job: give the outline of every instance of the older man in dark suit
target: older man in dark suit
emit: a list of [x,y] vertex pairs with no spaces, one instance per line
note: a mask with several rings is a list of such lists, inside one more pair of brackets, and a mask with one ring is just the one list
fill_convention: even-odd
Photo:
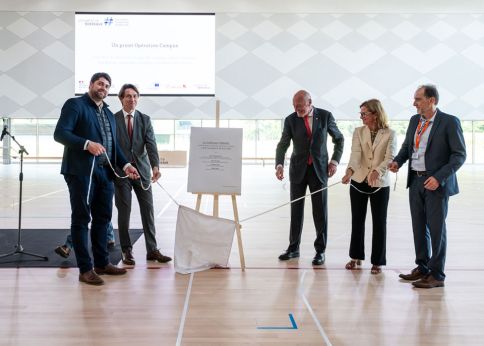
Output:
[[132,250],[132,245],[128,231],[130,221],[132,194],[134,189],[139,204],[147,252],[146,259],[163,263],[171,261],[170,257],[161,254],[157,247],[152,190],[150,183],[155,182],[162,176],[159,170],[159,158],[156,141],[150,117],[136,110],[139,97],[139,92],[136,86],[132,84],[124,84],[120,89],[118,96],[123,108],[115,114],[116,123],[120,147],[123,153],[139,171],[140,180],[132,181],[126,179],[116,178],[115,183],[115,203],[118,210],[118,225],[124,264],[135,265],[135,261]]
[[[304,90],[300,90],[293,96],[293,104],[295,112],[286,117],[282,135],[276,150],[276,177],[281,181],[284,177],[284,159],[287,150],[292,140],[293,146],[289,169],[290,187],[290,196],[291,200],[304,196],[308,186],[311,192],[316,191],[326,186],[328,178],[334,175],[343,152],[344,138],[338,128],[332,115],[329,111],[313,107],[310,93]],[[316,239],[314,243],[316,253],[312,262],[314,266],[324,264],[327,239],[327,189],[311,196],[314,226],[316,230]],[[299,257],[299,247],[301,239],[304,215],[304,199],[291,204],[290,244],[286,251],[278,257],[282,261]],[[329,161],[327,149],[327,134],[332,137],[334,145],[333,154]]]
[[464,164],[466,157],[466,150],[463,132],[459,119],[454,116],[441,112],[437,107],[439,96],[436,86],[431,85],[422,85],[416,91],[414,97],[414,105],[418,112],[410,120],[405,139],[398,154],[389,165],[391,171],[396,172],[408,160],[409,160],[407,186],[409,190],[409,197],[417,266],[408,274],[399,274],[403,280],[413,281],[413,286],[420,288],[431,288],[444,286],[445,275],[444,270],[446,255],[446,225],[445,221],[447,214],[449,197],[459,192],[456,176],[456,171]]
[[[101,285],[105,282],[98,275],[104,274],[113,275],[119,275],[127,273],[125,269],[115,267],[110,263],[107,248],[107,231],[112,215],[113,181],[114,174],[111,169],[110,162],[121,169],[132,179],[138,179],[138,172],[127,160],[117,146],[116,128],[113,115],[108,106],[103,100],[108,94],[111,83],[111,77],[106,73],[101,72],[93,75],[90,82],[88,92],[82,96],[67,100],[64,105],[54,133],[54,139],[64,145],[64,150],[61,171],[68,186],[72,211],[71,218],[71,232],[73,245],[80,273],[79,281],[92,285]],[[88,250],[88,226],[92,216],[91,238],[94,261],[94,270]]]

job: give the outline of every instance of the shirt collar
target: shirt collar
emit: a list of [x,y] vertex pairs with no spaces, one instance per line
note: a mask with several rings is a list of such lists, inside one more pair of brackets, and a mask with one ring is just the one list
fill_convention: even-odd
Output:
[[309,118],[311,118],[313,115],[314,111],[314,107],[313,106],[307,116]]
[[126,112],[123,108],[122,111],[125,119],[129,113],[130,114],[134,117],[132,118],[134,118],[136,110],[134,110],[130,113]]
[[437,109],[436,109],[433,114],[431,118],[429,119],[427,119],[421,115],[420,114],[420,118],[421,122],[425,122],[428,121],[432,124],[435,119],[436,113],[437,113]]
[[83,96],[84,97],[88,99],[98,110],[103,109],[105,107],[109,107],[109,105],[103,100],[99,106],[91,97],[87,91]]
[[301,117],[296,113],[297,116],[303,119],[306,117],[308,117],[309,118],[313,116],[314,111],[314,107],[311,107],[311,109],[307,115]]

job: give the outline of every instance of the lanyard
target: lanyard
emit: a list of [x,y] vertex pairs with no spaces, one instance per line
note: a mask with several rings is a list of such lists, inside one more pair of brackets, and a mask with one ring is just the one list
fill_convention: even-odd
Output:
[[427,129],[430,124],[430,121],[428,121],[424,120],[423,123],[424,123],[422,127],[422,119],[420,119],[419,122],[417,130],[417,132],[415,140],[415,146],[418,150],[421,137],[423,134]]

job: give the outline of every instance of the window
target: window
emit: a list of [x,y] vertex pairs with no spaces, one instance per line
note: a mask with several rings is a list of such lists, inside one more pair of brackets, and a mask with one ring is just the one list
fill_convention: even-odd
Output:
[[174,150],[174,144],[175,146],[174,137],[174,120],[152,120],[152,123],[154,131],[157,144],[158,150]]
[[[24,157],[29,160],[36,159],[61,159],[64,146],[54,141],[53,135],[58,119],[11,119],[11,127],[10,132],[24,148],[30,153]],[[281,135],[284,120],[277,119],[275,120],[220,120],[220,127],[243,128],[243,158],[274,158],[276,147]],[[192,126],[215,127],[215,120],[166,120],[152,120],[154,130],[159,150],[189,150],[189,142],[190,130]],[[467,164],[477,163],[484,164],[484,120],[472,121],[467,120],[462,122],[467,151]],[[351,151],[352,137],[355,128],[362,125],[360,120],[349,121],[341,120],[336,122],[345,139],[345,147],[340,164],[346,164],[349,160]],[[401,121],[390,121],[390,128],[396,131],[397,141],[397,150],[399,150],[404,140],[408,124],[407,120]],[[18,159],[18,145],[10,140],[10,154],[13,159]],[[328,153],[332,154],[333,143],[328,136]],[[290,156],[293,149],[289,147],[286,155]],[[1,145],[5,147],[5,140]]]

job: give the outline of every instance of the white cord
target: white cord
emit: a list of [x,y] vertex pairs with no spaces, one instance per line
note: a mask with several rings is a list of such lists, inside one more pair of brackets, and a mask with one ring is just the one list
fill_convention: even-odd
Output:
[[273,208],[257,214],[250,217],[239,220],[239,224],[245,221],[252,219],[270,212],[280,208],[287,205],[295,202],[322,191],[341,183],[342,182],[337,182],[335,183],[325,187],[306,195],[290,201],[286,203],[280,205]]
[[181,206],[180,205],[171,195],[157,180],[157,183],[160,187],[169,197],[177,206]]
[[371,195],[374,194],[379,191],[382,187],[380,187],[376,190],[371,192],[368,192],[362,191],[352,184],[350,182],[350,186],[359,192],[363,194]]
[[[260,216],[266,214],[289,204],[291,204],[317,193],[318,193],[327,189],[341,183],[341,181],[339,181],[306,195],[290,201],[286,203],[282,204],[270,209],[252,216],[239,220],[239,224],[241,223]],[[157,182],[158,185],[169,197],[177,206],[181,206],[180,205],[161,184]],[[123,179],[128,178],[128,175],[124,176],[119,176],[114,169],[106,153],[104,153],[106,157],[108,163],[115,175],[119,178]],[[362,191],[357,188],[352,184],[349,184],[359,192],[365,194],[369,194],[367,195],[373,194],[379,191],[383,187],[380,187],[376,190],[372,192],[366,192]],[[152,186],[151,182],[146,188],[143,186],[142,179],[139,180],[144,191],[148,189]],[[94,165],[94,162],[91,171],[91,176]],[[395,189],[396,187],[396,179],[395,181]]]
[[[87,198],[87,205],[90,205],[89,200],[90,192],[92,184],[92,177],[96,160],[96,156],[93,156],[93,159],[90,173],[88,189]],[[116,171],[112,165],[108,156],[106,152],[104,152],[104,154],[109,165],[115,176],[121,179],[125,179],[129,177],[128,175],[122,176],[118,175]],[[138,172],[140,176],[140,182],[142,189],[146,191],[147,190],[151,187],[151,183],[145,188],[142,182],[142,177],[140,173]]]
[[88,206],[90,204],[89,201],[90,191],[92,183],[92,178],[94,167],[95,162],[97,157],[93,156],[92,164],[90,174],[88,188],[87,198],[86,202]]
[[[123,179],[125,179],[129,177],[128,175],[124,176],[122,176],[118,175],[116,171],[112,165],[106,152],[103,154],[105,154],[107,161],[110,167],[114,173],[116,177]],[[151,183],[145,188],[143,184],[143,178],[140,172],[138,170],[138,174],[140,175],[140,183],[143,190],[148,190],[152,185]]]

